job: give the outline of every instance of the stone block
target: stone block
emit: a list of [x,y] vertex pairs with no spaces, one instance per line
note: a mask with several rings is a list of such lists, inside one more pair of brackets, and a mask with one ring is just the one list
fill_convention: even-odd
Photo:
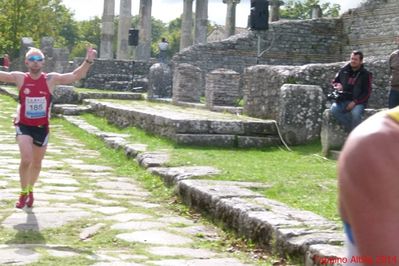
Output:
[[234,147],[235,145],[236,139],[235,135],[228,135],[206,134],[176,134],[174,138],[177,143],[181,144],[185,144],[201,146],[206,146],[227,147]]
[[141,93],[123,92],[117,92],[109,93],[103,92],[105,93],[97,92],[79,92],[78,95],[78,101],[81,102],[85,99],[118,99],[129,100],[127,99],[134,100],[143,100],[143,96]]
[[148,82],[148,99],[157,98],[172,98],[172,73],[170,67],[166,64],[161,63],[157,63],[150,67]]
[[152,173],[160,176],[166,184],[170,186],[176,184],[182,180],[199,178],[200,177],[207,177],[219,174],[221,171],[213,167],[207,166],[183,166],[181,167],[154,167],[150,169],[151,174]]
[[217,69],[206,75],[206,84],[205,93],[206,103],[207,107],[211,108],[214,106],[235,106],[240,96],[240,74],[232,70],[221,68]]
[[260,136],[267,135],[276,135],[278,134],[276,122],[275,120],[267,120],[265,121],[261,121],[257,122],[251,121],[247,121],[243,122],[244,131],[244,135],[262,135]]
[[55,104],[54,106],[53,104],[52,112],[57,113],[55,114],[72,115],[80,115],[84,113],[92,111],[90,106],[81,105],[67,104]]
[[137,162],[142,166],[145,168],[154,167],[159,167],[168,162],[169,160],[169,155],[167,152],[161,151],[157,151],[159,152],[148,152],[140,153],[136,158]]
[[240,134],[244,134],[243,122],[239,121],[210,121],[209,124],[209,131],[210,133],[219,134],[233,134],[237,135]]
[[253,136],[237,136],[237,147],[244,148],[262,148],[266,147],[279,145],[281,144],[281,140],[276,136],[255,137]]
[[208,133],[209,131],[209,121],[205,120],[176,120],[175,119],[174,124],[176,128],[176,133],[183,134],[199,134]]
[[200,98],[203,85],[203,80],[202,73],[201,69],[192,65],[185,63],[179,65],[174,69],[173,84],[173,102],[200,102]]
[[139,153],[144,152],[147,150],[147,145],[143,144],[128,144],[124,146],[124,149],[126,156],[133,158],[135,158]]
[[[340,150],[343,146],[346,140],[348,133],[346,133],[344,129],[331,114],[330,109],[326,109],[323,113],[322,118],[321,138],[322,152],[324,156],[329,156],[330,150]],[[365,112],[363,116],[363,121],[369,117],[384,109],[365,109]]]
[[290,145],[304,144],[319,138],[321,126],[321,119],[323,107],[324,97],[321,87],[312,85],[283,84],[280,91],[279,104],[280,108],[279,110],[278,123],[280,127],[281,133],[285,141]]
[[52,99],[54,104],[77,104],[78,102],[78,93],[74,91],[74,87],[70,86],[60,85],[55,88],[53,92],[53,97]]

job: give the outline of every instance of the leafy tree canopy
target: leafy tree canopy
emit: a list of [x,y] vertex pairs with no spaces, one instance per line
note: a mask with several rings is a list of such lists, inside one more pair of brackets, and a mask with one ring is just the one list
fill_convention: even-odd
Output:
[[72,46],[76,40],[77,32],[76,22],[72,19],[72,13],[62,4],[60,0],[0,0],[0,51],[9,53],[13,57],[17,56],[19,52],[21,37],[30,37],[35,41],[40,41],[42,37],[49,36],[53,37],[55,42],[56,47]]
[[280,14],[280,18],[285,19],[310,19],[312,10],[315,5],[318,5],[322,8],[323,16],[328,17],[339,17],[340,5],[338,4],[324,3],[320,5],[319,0],[288,0],[281,8]]

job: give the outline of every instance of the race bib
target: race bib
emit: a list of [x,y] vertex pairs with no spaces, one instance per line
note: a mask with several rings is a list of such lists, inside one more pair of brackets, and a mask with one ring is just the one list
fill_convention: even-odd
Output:
[[25,110],[25,116],[30,119],[35,119],[42,118],[46,117],[46,112],[47,102],[45,97],[26,97],[25,104],[26,109]]

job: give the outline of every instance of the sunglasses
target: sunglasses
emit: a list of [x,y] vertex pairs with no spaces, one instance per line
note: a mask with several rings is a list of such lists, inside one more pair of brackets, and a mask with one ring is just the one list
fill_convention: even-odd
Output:
[[42,62],[44,60],[43,57],[42,57],[39,55],[32,55],[34,56],[30,56],[28,59],[28,61],[33,62]]

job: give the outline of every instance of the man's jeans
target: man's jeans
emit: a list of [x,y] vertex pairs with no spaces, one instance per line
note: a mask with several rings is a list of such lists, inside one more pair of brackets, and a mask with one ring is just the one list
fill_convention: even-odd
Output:
[[357,104],[350,112],[346,110],[346,106],[352,101],[345,101],[337,103],[333,103],[330,110],[332,114],[338,122],[342,124],[347,132],[349,132],[355,128],[355,127],[361,123],[363,112],[364,114],[365,105],[361,104]]
[[159,55],[159,62],[162,63],[166,63],[167,51],[165,50],[160,50]]
[[395,107],[399,105],[399,91],[391,89],[389,95],[389,104],[388,104],[390,109]]

